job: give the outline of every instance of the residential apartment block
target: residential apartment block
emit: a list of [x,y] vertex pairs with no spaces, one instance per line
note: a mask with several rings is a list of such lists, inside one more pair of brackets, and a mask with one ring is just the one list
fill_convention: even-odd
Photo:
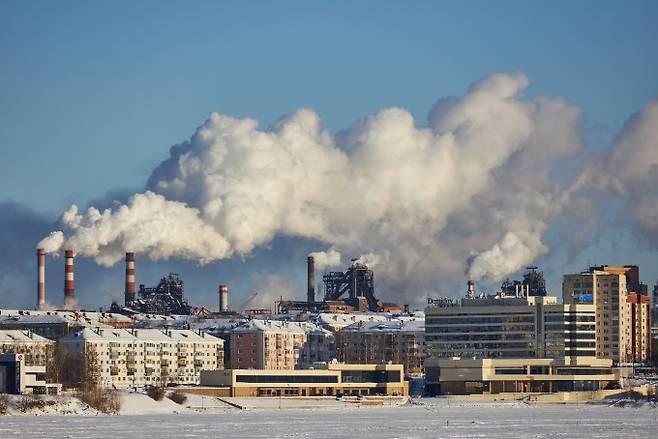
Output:
[[54,350],[55,342],[29,331],[15,330],[0,330],[0,354],[22,354],[22,360],[26,366],[39,366],[46,367],[51,360]]
[[317,362],[328,362],[334,357],[334,337],[332,333],[314,324],[305,322],[293,322],[273,320],[251,320],[232,330],[230,337],[231,353],[231,369],[299,369],[307,367]]
[[425,319],[411,319],[405,320],[391,319],[386,321],[358,322],[344,328],[335,334],[336,357],[339,362],[350,364],[402,364],[406,372],[411,375],[422,374],[425,354],[424,338],[425,334]]
[[[168,330],[146,329],[133,330],[111,329],[86,329],[60,339],[59,346],[62,357],[69,359],[69,364],[81,364],[86,366],[78,378],[85,379],[85,374],[96,374],[95,379],[104,387],[122,388],[141,387],[149,385],[164,386],[170,383],[183,384],[199,384],[200,370],[223,368],[223,341],[217,337],[188,330]],[[73,382],[66,384],[76,385],[80,383]]]

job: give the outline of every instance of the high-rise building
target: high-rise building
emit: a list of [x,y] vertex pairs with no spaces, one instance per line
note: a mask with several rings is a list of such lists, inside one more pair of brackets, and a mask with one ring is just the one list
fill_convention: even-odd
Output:
[[650,357],[650,328],[651,324],[647,286],[641,283],[639,277],[639,267],[630,265],[621,267],[605,266],[590,267],[588,271],[576,274],[568,274],[563,277],[563,303],[568,304],[593,304],[596,311],[596,357],[601,358],[608,358],[621,363],[644,361]]

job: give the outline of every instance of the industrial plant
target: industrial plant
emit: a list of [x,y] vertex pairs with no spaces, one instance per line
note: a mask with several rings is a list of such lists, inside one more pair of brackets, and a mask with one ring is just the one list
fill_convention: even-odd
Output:
[[323,298],[320,302],[316,300],[315,271],[315,262],[313,256],[307,256],[307,301],[299,301],[281,300],[277,305],[279,312],[299,311],[358,312],[400,312],[404,309],[396,304],[383,302],[375,296],[374,273],[368,266],[357,259],[353,259],[351,266],[347,268],[345,272],[337,271],[324,273],[322,277],[323,287]]
[[[259,292],[253,292],[239,306],[229,307],[229,286],[222,282],[217,288],[218,307],[192,306],[185,296],[184,281],[177,273],[165,274],[155,286],[136,285],[135,252],[125,253],[124,303],[113,303],[108,312],[75,310],[75,252],[68,248],[64,253],[64,310],[47,310],[44,249],[37,249],[37,310],[0,310],[0,353],[11,354],[0,358],[1,370],[45,371],[56,352],[72,360],[57,383],[25,374],[19,392],[55,392],[80,385],[84,371],[95,367],[86,350],[93,349],[96,358],[109,366],[98,371],[98,386],[116,389],[175,385],[184,392],[222,397],[239,396],[319,397],[344,395],[403,397],[410,394],[506,395],[510,393],[558,398],[602,398],[629,387],[637,369],[649,371],[656,362],[656,328],[652,328],[653,308],[637,266],[594,266],[580,273],[564,275],[561,302],[548,292],[544,275],[536,266],[527,267],[521,279],[505,279],[494,293],[479,291],[475,280],[468,280],[462,297],[430,298],[424,310],[410,310],[409,306],[384,302],[376,295],[374,271],[357,258],[343,271],[323,271],[318,286],[314,256],[306,257],[306,300],[279,299],[272,309],[247,309]],[[328,377],[340,381],[315,385],[315,381]],[[5,381],[2,388],[14,388],[14,383]]]

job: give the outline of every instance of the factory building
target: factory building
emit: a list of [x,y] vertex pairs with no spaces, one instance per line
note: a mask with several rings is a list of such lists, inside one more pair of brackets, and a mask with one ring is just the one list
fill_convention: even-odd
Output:
[[290,370],[304,368],[318,362],[328,362],[334,357],[334,337],[332,333],[308,322],[293,322],[273,320],[250,320],[232,330],[230,335],[231,355],[231,367],[235,369],[283,369]]
[[192,393],[199,393],[218,396],[249,397],[288,396],[369,395],[408,396],[408,384],[404,379],[404,369],[402,365],[393,364],[381,365],[359,365],[331,363],[315,365],[314,369],[298,370],[204,370],[201,374],[201,388],[183,390]]
[[[137,330],[99,329],[86,329],[60,339],[59,347],[62,357],[70,359],[70,364],[82,365],[79,375],[75,378],[83,381],[85,374],[96,374],[98,382],[105,388],[124,388],[141,387],[149,385],[164,386],[171,383],[178,384],[199,384],[200,370],[223,368],[223,341],[210,335],[187,330],[169,330],[141,329]],[[80,383],[72,382],[68,385],[77,385]]]
[[509,297],[501,295],[493,297],[468,297],[460,301],[451,299],[433,300],[425,310],[425,340],[428,356],[440,358],[462,357],[467,358],[535,358],[572,357],[593,357],[595,353],[595,309],[593,305],[558,305],[555,297],[541,296]]
[[422,373],[425,354],[424,338],[425,334],[425,321],[421,319],[392,319],[387,321],[357,322],[342,329],[335,334],[336,358],[341,362],[351,364],[385,364],[389,363],[402,364],[408,375],[418,375]]
[[433,357],[426,362],[426,389],[429,394],[450,394],[455,395],[478,394],[496,394],[508,392],[521,393],[543,393],[602,390],[619,382],[619,371],[612,368],[612,359],[580,358],[575,362],[567,361],[563,358],[523,359],[479,358],[481,359],[439,358]]
[[646,285],[639,281],[639,268],[635,266],[611,267],[613,266],[593,266],[586,272],[575,274],[568,274],[563,277],[563,303],[568,304],[590,304],[596,308],[596,357],[601,358],[608,358],[620,363],[643,362],[651,358],[651,338],[650,334],[651,322],[650,302]]

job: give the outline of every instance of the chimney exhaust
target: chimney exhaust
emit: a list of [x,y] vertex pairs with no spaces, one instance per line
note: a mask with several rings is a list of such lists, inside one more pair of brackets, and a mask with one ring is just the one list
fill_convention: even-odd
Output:
[[124,297],[125,305],[128,306],[135,300],[135,256],[134,252],[126,252],[125,259],[126,266],[125,267],[125,295]]
[[307,261],[307,288],[308,286],[307,293],[307,303],[315,303],[315,277],[314,256],[308,256]]
[[36,309],[41,310],[45,309],[45,251],[42,247],[37,250],[38,279],[38,290],[37,305]]
[[228,286],[224,284],[220,284],[222,285],[219,285],[219,311],[223,313],[224,313],[228,312],[229,308],[228,307]]
[[64,287],[65,299],[65,306],[72,306],[74,302],[75,298],[74,273],[74,254],[73,250],[65,250],[65,283]]

